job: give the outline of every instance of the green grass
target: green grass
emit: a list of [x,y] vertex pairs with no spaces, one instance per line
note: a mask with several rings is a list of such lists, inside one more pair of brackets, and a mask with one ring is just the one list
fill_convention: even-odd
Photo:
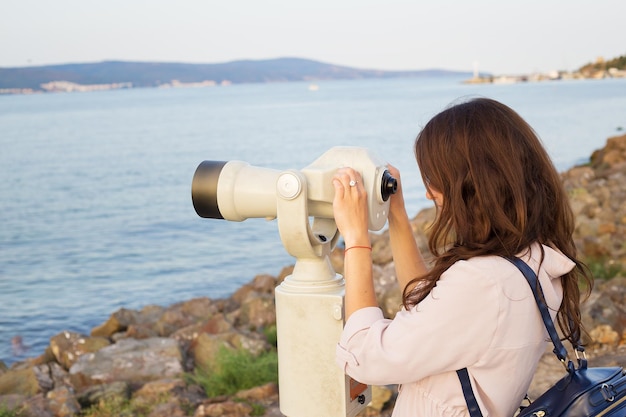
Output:
[[275,349],[256,356],[244,349],[236,350],[221,348],[217,355],[215,365],[210,369],[196,368],[193,374],[189,375],[189,379],[202,387],[209,398],[225,395],[231,395],[243,390],[259,386],[271,382],[278,383],[278,359]]
[[275,324],[271,326],[263,329],[263,332],[266,338],[266,339],[272,346],[277,347],[277,328]]
[[19,417],[23,416],[23,409],[20,407],[14,409],[10,409],[4,404],[0,403],[0,417]]
[[115,399],[111,399],[109,400],[103,401],[84,410],[80,415],[83,417],[107,417],[111,416],[124,417],[144,417],[148,414],[147,410],[139,409],[131,404],[129,400]]
[[257,417],[265,415],[266,409],[266,407],[260,404],[258,404],[248,400],[240,399],[235,398],[234,401],[237,402],[244,403],[248,405],[253,409],[250,413],[250,417]]
[[609,259],[605,257],[601,258],[589,258],[584,261],[592,274],[593,278],[596,279],[609,280],[618,276],[623,276],[624,271],[621,263],[614,263]]
[[157,397],[151,404],[140,404],[142,405],[134,404],[130,399],[114,398],[100,401],[98,404],[93,405],[80,413],[80,417],[147,417],[156,406],[167,402],[170,398],[170,394],[165,393]]

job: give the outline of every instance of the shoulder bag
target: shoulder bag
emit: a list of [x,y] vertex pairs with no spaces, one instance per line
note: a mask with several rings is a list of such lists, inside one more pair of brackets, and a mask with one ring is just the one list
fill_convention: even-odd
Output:
[[[578,367],[568,358],[566,349],[561,342],[544,300],[542,289],[535,273],[525,262],[518,258],[505,258],[511,262],[523,273],[531,288],[542,317],[544,323],[554,347],[553,351],[557,358],[565,367],[567,374],[538,398],[525,407],[521,407],[516,417],[626,417],[626,377],[623,367],[594,367],[588,368],[584,349],[580,342],[572,345],[577,359]],[[467,367],[457,371],[471,417],[483,417],[472,389],[467,369]]]

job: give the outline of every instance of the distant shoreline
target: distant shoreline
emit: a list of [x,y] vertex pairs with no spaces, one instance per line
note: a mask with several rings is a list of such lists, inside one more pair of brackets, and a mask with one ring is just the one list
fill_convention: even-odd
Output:
[[0,68],[0,95],[15,94],[30,94],[50,92],[82,92],[149,87],[172,88],[209,87],[221,85],[252,83],[271,83],[296,81],[313,83],[326,80],[377,79],[429,77],[463,77],[466,84],[501,84],[538,81],[585,79],[626,78],[626,55],[606,61],[601,58],[574,71],[555,71],[522,75],[496,75],[478,72],[476,67],[473,72],[436,69],[397,71],[353,68],[300,58],[281,58],[262,60],[243,60],[212,64],[196,64],[120,61],[51,65],[34,67]]
[[292,81],[317,82],[326,80],[381,79],[417,77],[470,77],[471,73],[467,72],[432,69],[409,71],[389,71],[353,68],[324,63],[300,58],[280,58],[260,61],[245,60],[218,64],[192,64],[110,61],[88,64],[72,64],[17,68],[0,68],[0,94],[30,94],[50,92],[78,92],[150,87],[171,88],[208,87],[231,84],[288,82]]
[[501,75],[497,76],[489,75],[475,75],[471,78],[463,82],[466,84],[507,84],[525,82],[554,81],[561,80],[605,79],[620,78],[626,78],[626,70],[622,70],[615,68],[610,68],[606,70],[590,71],[586,72],[578,71],[568,72],[570,71],[554,71],[547,73],[535,73],[527,75]]
[[[197,82],[182,82],[178,80],[173,80],[154,86],[134,86],[130,83],[92,84],[80,84],[67,81],[52,81],[42,85],[42,89],[38,90],[30,88],[16,88],[0,89],[0,95],[22,95],[52,93],[65,93],[107,91],[123,89],[146,88],[159,88],[163,89],[174,88],[206,88],[233,85],[231,81],[223,80],[219,83],[212,80],[205,80]],[[485,76],[472,77],[461,82],[465,84],[505,84],[552,81],[626,78],[626,71],[607,71],[590,76],[586,76],[579,72],[562,72],[545,74]],[[293,80],[300,83],[300,80]]]

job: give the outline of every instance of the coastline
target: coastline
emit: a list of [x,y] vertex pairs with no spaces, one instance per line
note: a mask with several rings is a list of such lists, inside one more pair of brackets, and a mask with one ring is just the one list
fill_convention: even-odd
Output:
[[[215,360],[216,347],[244,348],[257,352],[274,349],[263,331],[275,325],[274,289],[292,270],[288,265],[277,276],[259,275],[228,298],[220,299],[199,298],[177,303],[167,307],[148,306],[140,310],[120,309],[87,334],[65,331],[54,336],[45,352],[8,366],[0,363],[0,402],[13,407],[24,406],[37,416],[62,415],[61,408],[78,413],[81,408],[99,401],[94,392],[108,387],[124,385],[115,395],[128,401],[143,397],[139,395],[145,387],[172,394],[172,401],[167,413],[153,415],[172,415],[172,409],[182,409],[183,397],[195,408],[195,416],[208,416],[216,404],[232,409],[228,416],[245,415],[245,405],[236,405],[235,396],[217,399],[190,394],[195,388],[184,382],[183,375]],[[582,254],[597,266],[597,272],[611,272],[610,276],[596,276],[597,286],[582,310],[591,338],[588,351],[592,363],[626,365],[626,309],[624,303],[626,249],[620,244],[626,235],[626,207],[619,207],[626,199],[626,134],[608,139],[605,147],[593,153],[588,164],[573,167],[561,175],[570,197],[577,224],[575,241]],[[386,316],[393,317],[399,303],[399,291],[393,279],[393,266],[387,234],[372,235],[377,298]],[[266,407],[265,416],[278,416],[278,388],[271,384],[241,395]],[[531,394],[539,392],[563,373],[560,365],[554,366],[554,359],[548,351],[536,375]],[[427,254],[426,234],[434,213],[433,208],[420,211],[412,221],[420,249]],[[396,391],[394,387],[375,387],[380,401],[368,408],[368,416],[388,415]],[[343,268],[343,248],[335,248],[331,255],[332,266],[340,274]],[[150,372],[138,372],[146,367],[148,358],[155,358],[149,364]]]
[[557,81],[562,80],[586,80],[590,79],[594,80],[618,78],[626,78],[626,70],[614,68],[607,68],[609,69],[582,71],[580,70],[571,72],[569,71],[553,71],[546,73],[535,73],[519,75],[486,75],[474,74],[472,78],[463,81],[464,84],[506,84],[532,82]]

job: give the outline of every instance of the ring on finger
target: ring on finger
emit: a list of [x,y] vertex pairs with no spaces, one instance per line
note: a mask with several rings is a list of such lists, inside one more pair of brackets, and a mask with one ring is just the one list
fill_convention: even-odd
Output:
[[354,187],[357,183],[357,181],[355,180],[350,180],[349,185],[350,187]]

